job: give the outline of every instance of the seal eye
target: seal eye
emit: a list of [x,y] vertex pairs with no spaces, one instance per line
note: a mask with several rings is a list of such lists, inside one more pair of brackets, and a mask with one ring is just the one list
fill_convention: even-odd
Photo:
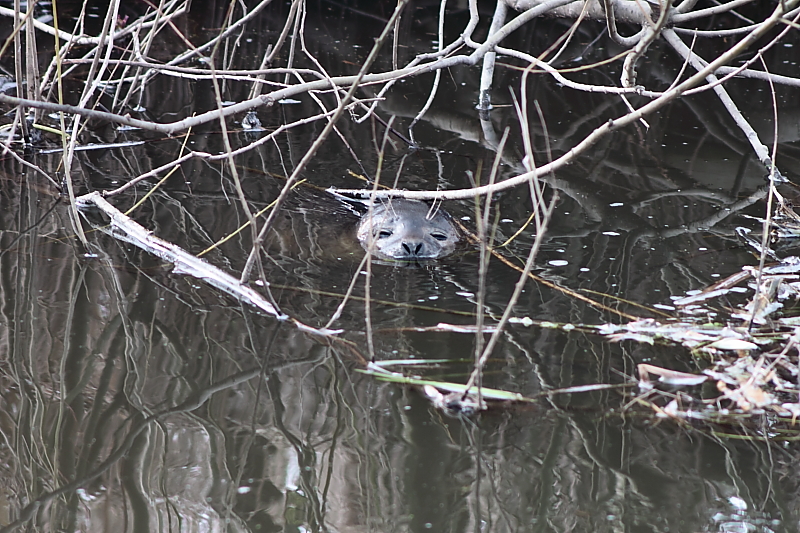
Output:
[[378,232],[378,238],[386,238],[391,236],[392,235],[392,231],[384,229],[383,229]]
[[435,232],[430,234],[432,237],[438,241],[446,241],[448,236],[443,233],[439,232]]

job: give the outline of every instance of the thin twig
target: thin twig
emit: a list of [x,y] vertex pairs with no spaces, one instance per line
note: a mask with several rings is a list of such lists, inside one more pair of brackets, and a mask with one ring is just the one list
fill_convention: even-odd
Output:
[[[553,172],[571,163],[576,156],[584,152],[608,134],[637,121],[641,118],[662,108],[690,89],[702,83],[704,79],[718,68],[728,63],[752,46],[782,20],[785,10],[794,6],[798,0],[791,0],[786,7],[780,3],[759,28],[748,35],[695,74],[666,92],[658,98],[630,113],[616,119],[610,120],[596,129],[563,155],[549,163],[533,170],[491,185],[445,191],[402,191],[398,190],[378,191],[379,197],[399,197],[424,200],[441,199],[465,199],[478,195],[492,194],[527,183],[532,177],[539,177]],[[336,190],[341,193],[363,197],[364,191],[358,190]]]
[[[761,307],[759,303],[762,297],[762,279],[772,222],[773,208],[774,199],[777,192],[775,186],[775,181],[776,171],[774,163],[773,167],[768,178],[769,182],[769,191],[767,199],[766,212],[762,227],[762,233],[761,250],[755,286],[755,293],[753,297],[753,312],[750,320],[749,327],[752,327],[757,313]],[[770,80],[770,92],[772,100],[773,122],[773,134],[772,161],[775,161],[777,153],[778,137],[778,110],[775,87]],[[767,64],[762,60],[762,66],[767,71]]]
[[[278,212],[281,204],[288,194],[292,185],[303,171],[308,163],[325,140],[344,111],[347,104],[359,88],[362,80],[366,77],[366,73],[378,56],[378,52],[390,33],[394,22],[407,4],[408,0],[400,0],[389,22],[384,28],[356,77],[353,81],[347,94],[343,97],[334,114],[298,164],[287,181],[277,200],[277,204],[265,222],[257,239],[263,240],[271,224]],[[256,251],[254,247],[249,256],[241,277],[242,281],[248,280],[254,260]]]

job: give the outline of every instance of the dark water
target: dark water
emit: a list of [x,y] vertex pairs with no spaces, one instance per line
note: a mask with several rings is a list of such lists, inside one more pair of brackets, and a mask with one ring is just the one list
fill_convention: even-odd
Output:
[[[191,278],[174,275],[158,259],[99,232],[89,232],[89,251],[73,235],[66,206],[46,180],[6,157],[0,182],[0,479],[0,522],[40,531],[795,531],[800,518],[795,446],[726,438],[737,428],[693,428],[654,418],[619,390],[546,398],[532,406],[493,409],[474,419],[449,418],[434,409],[417,391],[359,374],[369,356],[360,269],[363,252],[354,238],[355,215],[322,188],[364,186],[351,173],[375,175],[384,128],[377,122],[355,123],[345,118],[308,167],[267,240],[262,270],[282,311],[312,326],[325,326],[354,275],[361,279],[335,327],[345,330],[336,340],[323,340],[253,310]],[[608,307],[633,314],[647,313],[612,297],[647,305],[670,303],[670,296],[705,286],[755,261],[736,239],[732,229],[765,209],[756,192],[765,174],[714,96],[703,93],[669,107],[643,125],[619,131],[546,182],[560,197],[535,273],[571,289],[599,291]],[[448,359],[426,373],[441,379],[465,382],[476,342],[473,334],[411,331],[441,323],[473,325],[479,283],[477,250],[466,245],[453,257],[419,268],[373,263],[370,290],[375,359]],[[532,396],[549,389],[595,383],[623,383],[641,361],[686,371],[697,370],[692,355],[679,348],[609,343],[591,335],[512,325],[501,338],[487,367],[483,384]],[[495,156],[476,112],[478,69],[461,68],[444,74],[438,99],[414,132],[423,149],[412,151],[395,138],[386,149],[381,179],[411,190],[469,187],[468,171],[490,167]],[[228,165],[191,159],[131,215],[155,234],[197,254],[245,223]],[[135,147],[78,152],[72,175],[79,192],[109,189],[176,158],[184,139],[116,131],[101,124],[84,134],[83,142],[146,140]],[[529,80],[529,98],[538,100],[549,131],[549,149],[558,156],[607,119],[624,113],[624,104],[612,96],[576,94],[539,75]],[[317,123],[293,130],[235,160],[252,211],[268,206],[323,125]],[[352,73],[378,27],[324,3],[308,15],[306,43],[321,63]],[[540,284],[529,283],[513,314],[535,320],[598,324],[622,319]],[[211,84],[161,76],[151,83],[142,104],[153,119],[168,121],[213,107]],[[499,68],[492,129],[512,128],[500,177],[516,175],[522,148],[508,87],[520,91],[516,72]],[[401,82],[379,109],[402,132],[424,102],[433,77]],[[254,68],[286,10],[278,4],[245,33],[232,68]],[[500,240],[515,234],[531,212],[528,191],[519,188],[494,197]],[[488,323],[502,315],[518,274],[494,259],[488,267],[485,308]],[[729,86],[737,99],[768,133],[769,95],[754,81],[740,81]],[[235,275],[243,267],[252,237],[246,229],[205,257]],[[315,102],[307,97],[257,112],[268,129],[318,112]],[[419,4],[414,22],[403,26],[409,57],[430,44],[431,11]],[[656,46],[643,76],[649,84],[668,83],[680,63]],[[217,124],[194,132],[186,147],[215,154],[225,150]],[[797,178],[798,137],[782,137],[778,162],[790,178]],[[548,19],[515,37],[517,46],[564,31],[566,24]],[[603,28],[587,25],[568,54],[605,56],[603,48],[585,48]],[[188,35],[199,35],[222,15],[194,13],[181,22]],[[447,202],[450,213],[474,230],[474,203]],[[524,259],[534,236],[526,229],[502,253]],[[798,114],[797,90],[778,89],[788,123]],[[156,182],[152,180],[112,202],[126,210]],[[60,153],[30,156],[30,161],[55,175]],[[533,126],[537,157],[546,162],[549,150],[538,124]],[[229,84],[226,99],[244,99],[250,86]],[[769,56],[776,66],[796,57],[788,46]],[[619,74],[611,67],[586,80],[611,83]],[[253,141],[239,130],[230,136],[235,147]],[[161,52],[166,58],[181,44],[168,41]],[[451,20],[457,28],[467,14],[454,10]]]

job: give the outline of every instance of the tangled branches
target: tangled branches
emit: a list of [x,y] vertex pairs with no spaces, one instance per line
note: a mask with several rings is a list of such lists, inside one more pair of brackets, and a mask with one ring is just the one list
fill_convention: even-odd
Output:
[[[469,20],[454,40],[444,43],[445,1],[440,12],[440,39],[436,51],[418,54],[402,66],[397,65],[397,28],[407,2],[400,2],[384,27],[384,36],[374,47],[375,54],[394,35],[393,68],[382,70],[366,62],[358,75],[341,75],[315,60],[303,43],[306,6],[302,0],[295,0],[275,43],[266,50],[260,65],[249,69],[226,69],[240,33],[271,1],[263,0],[235,20],[232,11],[219,34],[198,46],[191,46],[173,22],[186,13],[189,3],[173,0],[120,28],[119,15],[120,1],[112,2],[100,34],[91,36],[81,32],[83,18],[70,34],[36,19],[32,25],[25,25],[31,14],[2,8],[0,16],[13,17],[17,22],[13,37],[16,50],[17,96],[0,95],[0,101],[19,110],[6,141],[6,150],[19,127],[28,140],[27,109],[38,110],[33,123],[41,121],[41,111],[57,112],[73,122],[64,129],[77,133],[80,117],[113,122],[121,126],[174,135],[207,123],[224,120],[299,95],[335,91],[342,111],[347,108],[358,123],[373,115],[389,89],[400,80],[463,65],[485,64],[480,99],[482,112],[488,112],[496,53],[518,60],[530,70],[545,73],[563,85],[578,91],[615,94],[626,101],[631,111],[595,129],[557,159],[493,185],[471,190],[445,191],[385,192],[412,198],[465,198],[518,186],[534,177],[555,171],[608,133],[636,122],[682,96],[714,89],[746,136],[761,163],[771,171],[770,153],[725,91],[724,82],[735,76],[757,77],[775,83],[798,84],[798,80],[754,69],[763,54],[795,27],[800,13],[796,0],[778,3],[763,19],[744,26],[711,31],[693,29],[694,24],[717,15],[734,14],[753,0],[738,0],[698,10],[696,0],[686,0],[676,5],[663,0],[658,4],[612,0],[582,2],[563,0],[498,2],[488,36],[481,41],[475,35],[483,22],[476,0],[469,0]],[[148,120],[138,112],[147,85],[157,76],[175,76],[196,80],[211,79],[218,83],[251,85],[250,98],[218,106],[205,112],[171,122]],[[624,61],[618,86],[607,86],[571,81],[566,73],[553,66],[581,23],[588,19],[604,20],[609,34],[624,50],[614,57]],[[686,64],[666,90],[654,90],[637,84],[637,66],[655,41],[665,41]],[[513,34],[535,19],[543,16],[575,19],[572,29],[538,55],[504,45]],[[21,53],[20,38],[24,31],[27,51],[36,41],[36,30],[54,36],[57,47],[42,77],[29,63],[33,56]],[[60,80],[85,63],[91,65],[83,91],[76,103],[69,106],[60,90]],[[154,41],[165,32],[187,43],[187,49],[165,61],[156,61],[151,53]],[[692,48],[697,39],[736,38],[736,42],[714,58],[704,59]],[[630,37],[619,34],[617,23],[641,28]],[[97,109],[101,96],[113,95],[110,112]],[[635,94],[651,100],[637,108],[627,98]],[[759,45],[759,50],[738,66],[733,66],[745,52]],[[298,48],[302,50],[310,68],[298,68]],[[326,118],[332,125],[342,112]],[[508,7],[521,12],[509,18]],[[199,58],[201,66],[186,66]],[[687,45],[680,36],[692,38]],[[347,88],[354,100],[348,102]],[[686,73],[689,65],[696,73]]]

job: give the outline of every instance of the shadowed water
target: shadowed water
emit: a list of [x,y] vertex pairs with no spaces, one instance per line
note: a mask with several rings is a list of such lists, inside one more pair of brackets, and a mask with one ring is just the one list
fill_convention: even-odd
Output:
[[[627,389],[546,397],[528,406],[496,407],[474,419],[450,418],[435,410],[418,391],[359,373],[369,360],[434,359],[440,362],[418,371],[438,379],[466,382],[475,350],[474,334],[423,330],[441,323],[474,325],[479,281],[477,248],[464,243],[447,259],[402,267],[377,261],[370,267],[371,341],[366,337],[364,251],[355,236],[359,216],[324,188],[365,186],[356,174],[376,175],[384,127],[376,123],[356,124],[345,117],[307,169],[270,231],[254,279],[264,279],[281,311],[313,327],[326,326],[355,275],[354,297],[332,327],[345,330],[335,338],[319,338],[252,309],[194,279],[173,274],[163,262],[100,231],[89,231],[87,251],[74,236],[66,203],[45,179],[7,158],[0,179],[0,469],[0,522],[32,531],[439,531],[796,531],[798,522],[797,447],[725,438],[737,428],[695,429],[657,418],[633,403]],[[764,172],[711,95],[700,94],[648,118],[649,127],[623,129],[545,182],[560,198],[534,273],[573,290],[599,291],[602,303],[624,313],[651,316],[630,303],[669,305],[671,296],[708,285],[754,261],[732,232],[746,214],[764,214],[760,194]],[[486,134],[512,128],[499,178],[517,175],[523,150],[507,86],[519,91],[517,72],[498,68],[497,108],[482,125],[476,110],[478,68],[447,72],[434,105],[415,131],[421,150],[410,151],[398,138],[387,144],[380,179],[409,190],[470,187],[470,172],[490,168],[496,155]],[[506,330],[487,365],[483,385],[534,396],[546,390],[594,383],[626,383],[641,362],[687,371],[695,369],[693,356],[681,348],[609,342],[590,335],[515,324]],[[194,159],[184,165],[131,215],[158,236],[197,254],[246,223],[228,164]],[[84,142],[146,140],[132,147],[79,152],[72,171],[78,192],[110,189],[175,158],[185,141],[108,128],[88,131]],[[545,142],[540,125],[532,126],[539,163],[562,153],[609,117],[624,113],[624,104],[612,96],[574,94],[543,78],[534,79],[528,97],[540,103],[550,136]],[[310,123],[235,159],[240,181],[253,212],[267,207],[323,126]],[[307,44],[324,64],[362,61],[368,32],[354,15],[326,5],[308,15]],[[522,319],[594,324],[621,321],[618,315],[530,281],[513,314]],[[151,83],[143,105],[155,119],[213,108],[210,84],[161,76]],[[426,99],[432,77],[401,82],[379,109],[403,133]],[[498,243],[516,234],[530,214],[530,192],[520,187],[493,198]],[[490,324],[502,314],[519,274],[493,259],[487,269],[484,311]],[[253,237],[247,228],[203,257],[234,275],[242,271]],[[285,6],[276,6],[258,19],[267,32],[246,31],[237,67],[257,63]],[[257,111],[267,130],[317,112],[317,104],[308,98]],[[186,147],[215,154],[225,149],[217,126],[193,133]],[[500,253],[522,264],[535,237],[527,227]],[[756,114],[769,98],[743,82],[730,90]],[[403,34],[424,46],[429,13],[421,6]],[[452,217],[475,231],[473,201],[446,202]],[[796,179],[798,141],[788,132],[779,162]],[[681,63],[672,58],[641,75],[668,81]],[[131,207],[157,180],[111,200],[122,210]],[[60,154],[31,155],[29,160],[52,174],[59,170]],[[517,39],[563,30],[566,23],[547,19]],[[187,35],[214,26],[195,12],[183,22]],[[779,92],[789,120],[799,111],[789,92]],[[231,84],[226,100],[244,99],[247,88]],[[236,147],[254,139],[237,130],[230,137]],[[775,52],[775,63],[792,57],[788,50]],[[597,35],[578,38],[585,47]]]

